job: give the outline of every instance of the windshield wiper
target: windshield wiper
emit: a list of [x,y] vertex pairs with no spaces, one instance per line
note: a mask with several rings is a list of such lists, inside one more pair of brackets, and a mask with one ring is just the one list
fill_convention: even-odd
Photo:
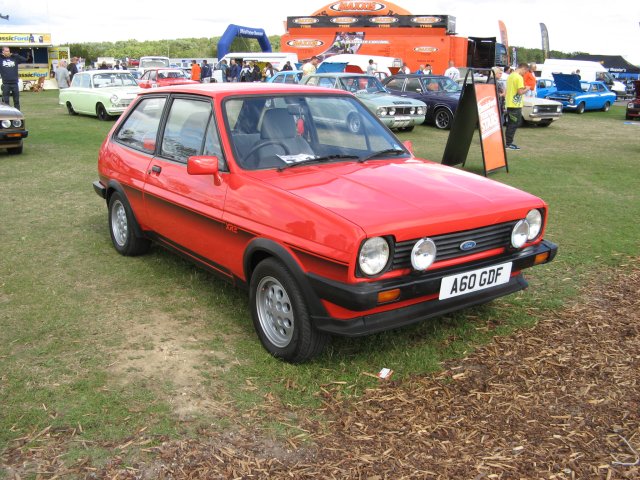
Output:
[[314,157],[310,158],[300,161],[286,164],[282,166],[277,169],[279,171],[293,167],[301,165],[306,165],[316,163],[321,163],[332,160],[341,159],[359,159],[358,155],[353,155],[333,154],[335,155],[330,155]]
[[401,149],[394,148],[390,149],[387,149],[375,152],[367,156],[360,158],[359,158],[358,162],[361,163],[373,158],[384,155],[388,155],[392,154],[397,155],[405,154],[406,152]]

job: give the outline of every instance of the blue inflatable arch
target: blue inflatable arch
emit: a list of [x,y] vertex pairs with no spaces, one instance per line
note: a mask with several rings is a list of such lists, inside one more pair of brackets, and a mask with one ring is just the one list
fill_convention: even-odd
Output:
[[230,24],[220,39],[217,48],[217,54],[219,59],[223,58],[229,51],[231,44],[236,37],[249,38],[257,39],[263,52],[272,52],[272,48],[265,31],[260,28],[256,28],[246,27]]

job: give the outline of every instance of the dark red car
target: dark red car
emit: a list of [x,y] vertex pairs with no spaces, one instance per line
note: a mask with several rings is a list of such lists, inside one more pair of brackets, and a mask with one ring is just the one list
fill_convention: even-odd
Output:
[[[473,305],[484,303],[527,287],[522,270],[553,260],[558,246],[543,239],[548,209],[544,201],[530,194],[477,175],[418,158],[354,95],[331,89],[290,85],[228,83],[180,86],[143,92],[114,126],[100,149],[95,190],[107,203],[110,233],[115,249],[125,256],[145,253],[153,241],[248,290],[254,326],[264,347],[273,355],[291,362],[302,362],[319,353],[331,335],[359,336],[405,325]],[[346,122],[356,114],[361,126],[355,133]]]
[[176,68],[159,68],[146,70],[145,72],[138,81],[139,88],[151,88],[185,84],[197,84],[197,81],[191,80],[182,69]]

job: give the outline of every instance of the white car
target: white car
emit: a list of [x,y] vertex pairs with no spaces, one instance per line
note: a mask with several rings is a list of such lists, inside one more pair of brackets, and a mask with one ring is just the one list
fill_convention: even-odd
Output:
[[538,125],[545,128],[562,116],[562,103],[555,101],[541,98],[525,96],[523,100],[522,117],[523,122],[532,125]]
[[122,113],[134,99],[140,91],[137,82],[128,70],[92,70],[75,74],[70,87],[59,91],[59,104],[66,106],[69,114],[76,115],[80,113],[95,116],[100,120],[107,120]]

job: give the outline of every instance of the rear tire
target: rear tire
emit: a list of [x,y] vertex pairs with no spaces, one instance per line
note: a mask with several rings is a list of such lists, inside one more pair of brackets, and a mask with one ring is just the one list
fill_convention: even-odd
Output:
[[69,115],[78,115],[78,114],[73,108],[71,102],[67,102],[66,105]]
[[434,122],[435,126],[439,129],[444,129],[442,130],[450,129],[452,124],[453,116],[451,112],[445,108],[439,108],[435,113]]
[[135,232],[136,220],[127,203],[119,192],[113,192],[109,199],[108,208],[109,228],[112,242],[117,252],[124,256],[136,256],[146,253],[150,247],[150,241],[143,237],[138,236]]
[[602,108],[603,113],[604,112],[608,112],[610,109],[610,102],[606,101]]
[[250,304],[254,327],[263,346],[273,356],[291,363],[302,363],[317,355],[325,346],[329,338],[327,334],[319,331],[312,325],[305,300],[300,287],[292,274],[281,262],[273,258],[269,258],[258,264],[251,277],[250,286]]

